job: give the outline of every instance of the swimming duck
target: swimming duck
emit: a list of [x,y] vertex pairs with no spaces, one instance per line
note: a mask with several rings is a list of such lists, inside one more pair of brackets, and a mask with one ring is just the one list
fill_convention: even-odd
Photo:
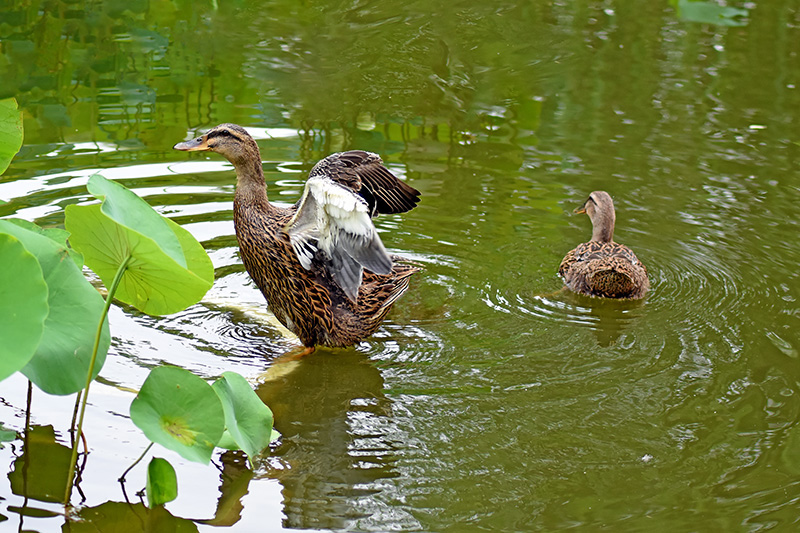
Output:
[[638,299],[644,297],[649,288],[649,282],[646,269],[631,249],[626,246],[613,241],[615,218],[615,212],[612,199],[608,193],[603,191],[594,191],[580,208],[575,209],[575,213],[587,213],[593,225],[592,239],[588,242],[581,244],[566,254],[559,267],[558,272],[568,288],[575,292],[597,297]]
[[299,337],[305,348],[299,356],[313,352],[316,345],[335,347],[350,346],[373,334],[396,300],[408,289],[410,276],[420,269],[386,252],[371,219],[378,214],[401,213],[413,209],[419,201],[420,192],[397,179],[374,153],[356,150],[333,154],[320,161],[312,168],[299,201],[290,207],[278,207],[268,200],[259,147],[243,127],[233,124],[220,124],[196,139],[176,144],[175,149],[185,151],[213,151],[228,159],[234,166],[237,178],[234,206],[234,226],[244,266],[264,296],[270,309],[282,324]]

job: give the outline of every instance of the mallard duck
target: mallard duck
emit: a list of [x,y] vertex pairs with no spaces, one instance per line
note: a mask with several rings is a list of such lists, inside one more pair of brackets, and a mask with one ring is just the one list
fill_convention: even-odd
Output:
[[575,292],[597,297],[638,299],[644,297],[649,288],[649,282],[646,269],[631,249],[626,246],[613,241],[615,214],[613,202],[609,194],[603,191],[594,191],[580,208],[575,209],[575,213],[587,213],[593,225],[592,239],[588,242],[581,244],[566,254],[559,267],[558,272],[568,288]]
[[396,178],[374,153],[356,150],[333,154],[320,161],[312,168],[299,201],[290,207],[278,207],[268,200],[259,148],[253,138],[239,125],[222,123],[196,139],[176,144],[175,149],[185,151],[214,151],[234,164],[237,180],[234,202],[234,226],[245,268],[263,294],[272,312],[285,327],[297,335],[305,347],[303,355],[313,352],[316,345],[343,347],[352,345],[374,333],[396,300],[408,289],[410,276],[420,269],[386,252],[371,219],[378,214],[401,213],[413,209],[419,201],[419,192]]

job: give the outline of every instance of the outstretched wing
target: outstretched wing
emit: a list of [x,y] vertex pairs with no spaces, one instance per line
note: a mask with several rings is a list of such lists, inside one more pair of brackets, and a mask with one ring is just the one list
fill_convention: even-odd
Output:
[[310,269],[314,258],[319,257],[327,266],[332,276],[352,301],[356,301],[364,267],[377,274],[389,274],[392,268],[392,261],[385,249],[371,220],[368,201],[353,190],[326,176],[318,175],[308,179],[296,213],[284,229],[303,268]]
[[310,177],[324,176],[355,192],[367,202],[369,215],[381,214],[400,213],[413,209],[419,201],[419,191],[401,181],[386,168],[378,154],[357,150],[331,154],[316,164],[310,173]]

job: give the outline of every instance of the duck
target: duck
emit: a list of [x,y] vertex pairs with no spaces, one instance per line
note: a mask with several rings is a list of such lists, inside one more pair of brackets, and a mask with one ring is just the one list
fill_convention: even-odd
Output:
[[387,252],[373,223],[373,218],[381,214],[404,213],[417,206],[421,193],[399,179],[386,168],[378,154],[360,150],[351,150],[326,156],[311,169],[299,201],[287,208],[269,202],[258,144],[242,126],[224,122],[192,140],[177,143],[173,148],[182,151],[210,151],[221,155],[233,165],[236,175],[233,220],[241,258],[248,273],[265,298],[270,310],[282,324],[299,338],[303,345],[296,357],[312,353],[318,346],[349,347],[373,334],[397,300],[408,289],[411,276],[420,270],[418,265]]
[[563,279],[566,287],[574,292],[594,297],[625,299],[640,299],[645,296],[650,286],[647,269],[630,248],[613,240],[615,225],[615,211],[612,197],[606,191],[593,191],[583,205],[573,211],[589,215],[593,228],[591,240],[578,246],[566,254],[559,266],[558,273]]

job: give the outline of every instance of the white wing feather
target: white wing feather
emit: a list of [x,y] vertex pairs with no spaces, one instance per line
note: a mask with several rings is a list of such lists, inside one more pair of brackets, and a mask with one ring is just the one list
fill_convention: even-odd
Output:
[[370,217],[367,202],[353,191],[324,176],[315,176],[307,180],[297,213],[284,228],[298,258],[304,268],[309,269],[318,251],[324,252],[322,259],[337,282],[352,301],[356,300],[364,267],[378,274],[387,274],[391,272],[392,262],[381,241]]

